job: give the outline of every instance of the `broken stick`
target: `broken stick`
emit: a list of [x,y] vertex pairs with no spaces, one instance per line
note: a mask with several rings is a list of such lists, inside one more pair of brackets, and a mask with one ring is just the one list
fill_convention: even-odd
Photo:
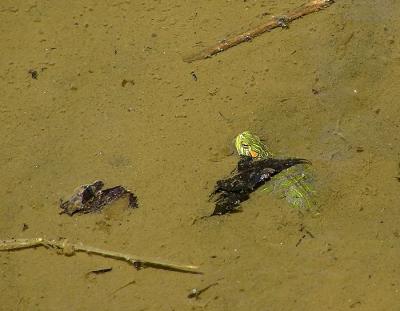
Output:
[[289,23],[303,16],[319,11],[328,7],[334,3],[334,0],[313,0],[306,4],[305,4],[283,16],[274,17],[265,23],[260,25],[253,29],[227,39],[211,47],[205,49],[188,57],[184,58],[184,62],[191,62],[212,57],[214,55],[224,51],[241,43],[249,41],[258,36],[277,27],[287,28]]
[[43,238],[38,238],[18,239],[0,240],[0,251],[7,251],[42,246],[55,249],[61,251],[62,254],[69,256],[73,255],[76,252],[85,252],[89,254],[94,254],[115,259],[127,261],[132,264],[137,268],[140,268],[144,266],[190,273],[200,274],[202,273],[196,270],[200,267],[192,265],[182,265],[164,262],[165,261],[152,260],[140,258],[136,256],[108,250],[101,249],[79,243],[72,243],[65,239],[56,240]]

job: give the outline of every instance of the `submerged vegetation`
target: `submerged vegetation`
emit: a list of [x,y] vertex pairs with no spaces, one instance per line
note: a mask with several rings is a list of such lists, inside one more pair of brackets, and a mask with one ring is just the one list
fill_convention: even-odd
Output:
[[[265,191],[271,192],[282,198],[285,198],[291,207],[300,208],[310,208],[316,204],[315,197],[316,193],[313,184],[313,176],[311,171],[311,167],[309,163],[301,163],[287,168],[278,174],[272,177],[270,182],[267,183],[263,189]],[[263,143],[259,137],[248,131],[244,131],[235,138],[235,146],[237,151],[240,156],[248,156],[257,159],[270,159],[274,157],[274,153]]]

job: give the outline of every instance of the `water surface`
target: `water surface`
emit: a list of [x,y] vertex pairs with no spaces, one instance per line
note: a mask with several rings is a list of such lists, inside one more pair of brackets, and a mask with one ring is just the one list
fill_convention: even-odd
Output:
[[[2,147],[0,151],[1,179],[0,238],[46,236],[52,238],[64,237],[99,247],[177,262],[199,264],[205,275],[194,275],[151,269],[136,271],[126,263],[84,254],[65,257],[41,248],[1,254],[1,310],[343,310],[351,308],[363,310],[395,310],[399,300],[399,181],[399,96],[400,60],[398,35],[400,4],[396,1],[365,1],[339,0],[328,9],[294,22],[288,30],[277,29],[210,59],[189,64],[181,60],[189,53],[263,22],[271,16],[301,5],[303,1],[103,1],[42,2],[4,0],[0,6],[0,81],[1,97],[0,112]],[[207,199],[215,181],[231,170],[237,159],[230,149],[235,135],[248,129],[265,139],[272,149],[283,154],[311,159],[318,179],[319,213],[300,213],[287,207],[286,202],[263,193],[256,193],[243,207],[242,213],[193,222],[196,218],[212,213],[213,206]],[[68,197],[76,186],[96,180],[105,180],[107,187],[121,184],[136,192],[140,201],[140,209],[128,211],[121,202],[100,214],[71,217],[58,214],[59,199]],[[203,288],[217,280],[218,284],[201,294],[199,301],[186,298],[192,288]],[[88,271],[112,266],[112,272],[92,277],[85,276]],[[28,70],[37,70],[37,79],[33,79]]]

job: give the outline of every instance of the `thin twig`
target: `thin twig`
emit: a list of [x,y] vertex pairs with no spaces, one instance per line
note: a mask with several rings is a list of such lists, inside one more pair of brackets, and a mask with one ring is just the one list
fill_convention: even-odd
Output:
[[132,281],[131,281],[120,287],[113,291],[111,294],[112,295],[116,294],[117,292],[131,285],[136,283],[136,281],[134,280]]
[[224,51],[243,42],[251,41],[254,38],[266,32],[278,27],[287,28],[289,23],[303,16],[319,11],[328,7],[334,3],[334,0],[313,0],[306,4],[305,4],[283,16],[275,17],[253,29],[227,39],[211,47],[205,49],[188,57],[184,58],[184,62],[192,62],[198,60],[205,59]]
[[202,273],[196,270],[200,267],[192,265],[182,265],[156,260],[145,259],[132,255],[98,248],[82,244],[83,243],[72,243],[65,239],[57,240],[42,238],[31,238],[27,239],[22,239],[0,240],[0,251],[7,251],[42,246],[59,250],[65,255],[72,255],[76,252],[85,252],[89,254],[94,254],[119,260],[123,260],[132,264],[137,268],[144,266],[191,273],[197,273],[201,274]]

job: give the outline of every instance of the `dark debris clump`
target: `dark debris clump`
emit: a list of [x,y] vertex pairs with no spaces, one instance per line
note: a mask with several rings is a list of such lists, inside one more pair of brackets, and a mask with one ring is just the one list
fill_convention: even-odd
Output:
[[213,198],[215,202],[215,208],[211,216],[220,215],[237,211],[241,202],[243,202],[249,199],[251,193],[271,179],[271,177],[292,166],[305,163],[310,164],[308,160],[295,158],[281,159],[265,159],[255,160],[251,157],[242,157],[238,163],[237,167],[232,175],[228,178],[217,181],[214,191],[210,194],[210,198]]
[[107,189],[101,190],[104,186],[104,182],[99,180],[91,184],[83,185],[77,188],[72,196],[68,200],[60,202],[61,214],[65,213],[71,216],[76,213],[88,213],[101,211],[106,206],[123,197],[128,197],[128,206],[131,208],[137,208],[138,204],[136,195],[122,186],[117,186]]

